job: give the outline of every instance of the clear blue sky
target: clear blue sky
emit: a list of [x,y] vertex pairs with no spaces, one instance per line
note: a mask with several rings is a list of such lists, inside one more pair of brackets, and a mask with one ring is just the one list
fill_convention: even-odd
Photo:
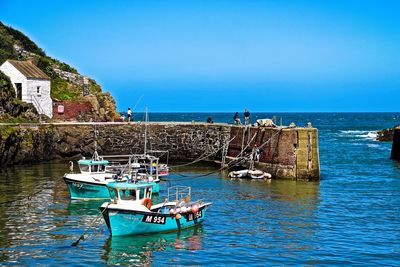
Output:
[[80,72],[94,78],[115,97],[120,111],[134,106],[140,96],[145,95],[136,110],[143,110],[144,104],[148,105],[150,111],[242,111],[245,106],[254,111],[400,111],[400,1],[337,0],[333,1],[250,1],[148,1],[34,1],[0,0],[0,20],[4,23],[23,31],[51,56],[62,60],[77,68]]

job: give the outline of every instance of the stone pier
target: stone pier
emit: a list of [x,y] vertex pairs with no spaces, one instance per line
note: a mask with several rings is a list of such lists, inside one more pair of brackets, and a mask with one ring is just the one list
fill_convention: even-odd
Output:
[[[212,154],[206,160],[213,161],[222,161],[224,155],[235,157],[243,150],[249,155],[255,146],[260,147],[260,161],[255,163],[256,167],[268,171],[276,178],[299,180],[318,180],[320,176],[318,148],[318,131],[314,128],[270,128],[235,126],[216,123],[212,124],[185,122],[149,122],[147,126],[147,150],[168,150],[170,161],[191,161],[205,155]],[[45,161],[56,159],[64,159],[83,156],[90,157],[93,152],[95,140],[94,130],[98,131],[98,154],[119,154],[142,153],[144,145],[146,124],[141,123],[60,123],[58,124],[42,124],[0,125],[1,140],[0,147],[0,164],[4,165]]]

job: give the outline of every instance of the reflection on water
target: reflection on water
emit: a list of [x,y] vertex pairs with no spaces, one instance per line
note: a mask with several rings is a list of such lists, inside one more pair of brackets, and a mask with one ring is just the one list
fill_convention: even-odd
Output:
[[178,232],[159,234],[135,236],[127,236],[109,237],[106,241],[104,247],[105,252],[102,258],[109,264],[116,265],[121,264],[123,265],[128,263],[135,265],[148,266],[152,263],[155,253],[164,251],[185,250],[195,251],[203,248],[202,240],[203,232],[203,227],[200,225]]
[[67,211],[68,210],[69,215],[85,216],[88,215],[99,215],[99,207],[106,201],[104,200],[93,200],[89,201],[81,200],[71,200],[68,205]]
[[[1,197],[0,216],[0,247],[0,259],[9,265],[64,264],[79,264],[83,262],[89,262],[94,265],[110,264],[133,265],[205,264],[223,264],[232,259],[238,263],[245,263],[249,260],[259,260],[265,257],[265,253],[278,253],[282,255],[289,255],[291,250],[302,251],[315,249],[305,241],[312,238],[315,228],[315,210],[319,201],[319,183],[298,183],[290,181],[274,181],[270,182],[241,180],[231,180],[222,175],[213,175],[195,179],[196,175],[212,172],[214,167],[200,165],[193,168],[183,168],[181,174],[185,174],[184,181],[180,175],[170,175],[170,184],[162,183],[160,196],[155,196],[155,202],[160,201],[165,197],[167,185],[183,185],[192,186],[192,194],[194,198],[213,202],[203,225],[179,232],[144,236],[120,237],[111,237],[98,208],[104,201],[71,201],[62,177],[67,168],[66,164],[53,163],[2,169],[1,175],[4,182],[0,184]],[[70,247],[85,232],[85,239],[80,242],[78,247]]]

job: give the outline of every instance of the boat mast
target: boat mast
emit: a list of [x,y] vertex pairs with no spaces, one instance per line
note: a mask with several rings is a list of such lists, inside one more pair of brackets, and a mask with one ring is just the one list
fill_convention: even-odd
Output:
[[99,160],[99,156],[97,150],[97,141],[99,133],[98,132],[96,125],[94,125],[94,150],[93,159],[95,160]]
[[147,152],[147,131],[148,115],[148,109],[146,105],[145,110],[145,128],[144,139],[145,137],[144,144],[144,154],[148,153]]

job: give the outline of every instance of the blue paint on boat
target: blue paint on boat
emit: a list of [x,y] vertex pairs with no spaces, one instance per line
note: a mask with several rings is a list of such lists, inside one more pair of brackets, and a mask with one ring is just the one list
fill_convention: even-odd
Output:
[[[175,231],[190,227],[203,222],[205,215],[205,210],[212,203],[205,203],[201,201],[195,202],[190,202],[190,187],[175,186],[168,189],[168,197],[166,201],[155,205],[151,205],[152,190],[155,182],[146,184],[140,183],[133,184],[131,183],[111,183],[108,185],[110,192],[114,192],[115,197],[112,201],[101,204],[100,210],[110,231],[111,235],[116,236],[145,234],[161,232]],[[170,200],[170,196],[174,197],[174,200]],[[170,194],[171,189],[176,190]]]
[[64,180],[67,186],[71,199],[75,200],[79,199],[84,200],[88,200],[93,199],[91,200],[100,199],[110,199],[110,193],[108,189],[106,184],[91,183],[73,180],[64,177]]
[[195,213],[189,213],[182,215],[180,219],[177,219],[175,214],[161,214],[157,212],[141,212],[113,209],[109,209],[103,214],[110,231],[111,235],[116,236],[130,235],[147,234],[151,233],[175,231],[182,229],[188,228],[203,222],[205,215],[205,206],[196,213],[202,216],[194,220]]

